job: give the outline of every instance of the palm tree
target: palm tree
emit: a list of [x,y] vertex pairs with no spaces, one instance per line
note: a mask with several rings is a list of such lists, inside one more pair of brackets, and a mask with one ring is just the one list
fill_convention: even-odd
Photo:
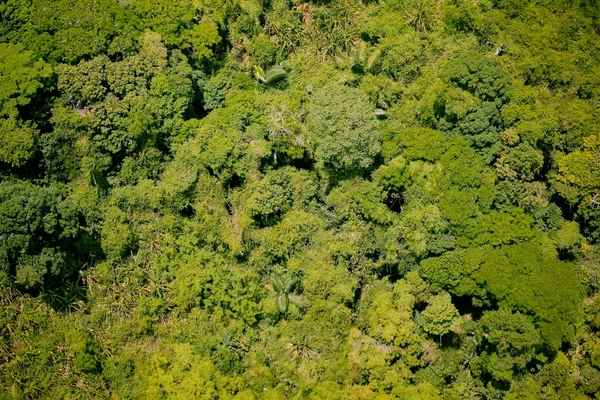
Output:
[[279,277],[272,277],[272,287],[281,313],[286,313],[289,307],[290,302],[298,307],[302,309],[304,305],[301,297],[294,294],[292,292],[298,280],[289,277],[284,280]]
[[335,60],[339,68],[348,68],[354,72],[365,73],[371,71],[381,56],[381,51],[377,48],[369,48],[366,42],[360,41],[357,48],[353,49],[350,53],[343,53],[335,57]]
[[435,6],[435,2],[431,0],[414,0],[408,4],[405,12],[407,17],[407,22],[414,27],[417,32],[426,32],[432,28],[434,23]]

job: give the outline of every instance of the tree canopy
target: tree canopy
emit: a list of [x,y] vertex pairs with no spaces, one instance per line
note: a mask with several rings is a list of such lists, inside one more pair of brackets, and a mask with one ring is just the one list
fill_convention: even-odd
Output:
[[600,391],[600,5],[594,0],[6,0],[0,4],[0,399],[570,399],[598,398]]

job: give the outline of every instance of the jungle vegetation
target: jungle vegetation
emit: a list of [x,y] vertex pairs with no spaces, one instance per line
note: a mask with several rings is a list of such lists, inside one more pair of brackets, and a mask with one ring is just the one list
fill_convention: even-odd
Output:
[[4,0],[0,5],[0,399],[548,399],[600,399],[600,7],[596,0]]

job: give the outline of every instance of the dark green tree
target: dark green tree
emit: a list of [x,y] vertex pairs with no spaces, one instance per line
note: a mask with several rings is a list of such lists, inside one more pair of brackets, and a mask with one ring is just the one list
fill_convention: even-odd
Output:
[[100,256],[92,239],[94,231],[85,225],[82,213],[76,202],[69,198],[68,189],[63,185],[54,185],[43,187],[27,182],[6,180],[0,184],[0,261],[3,287],[17,285],[26,288],[43,289],[47,286],[51,286],[70,278],[88,262]]
[[536,355],[540,341],[539,332],[527,316],[504,309],[485,312],[478,322],[484,334],[484,345],[485,350],[482,357],[485,368],[495,380],[510,382],[515,373],[523,372]]

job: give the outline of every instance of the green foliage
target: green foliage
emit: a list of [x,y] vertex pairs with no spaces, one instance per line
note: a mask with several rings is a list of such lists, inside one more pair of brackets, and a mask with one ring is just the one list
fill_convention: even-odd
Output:
[[426,43],[421,39],[417,33],[408,33],[401,35],[396,35],[383,40],[381,46],[381,70],[395,80],[407,83],[413,81],[420,75],[422,67],[426,59]]
[[63,185],[53,185],[49,187],[40,187],[27,182],[5,181],[0,185],[0,212],[2,223],[1,259],[2,265],[2,279],[4,285],[18,284],[26,288],[42,288],[46,284],[70,277],[73,273],[82,267],[83,261],[94,257],[94,248],[87,248],[85,226],[80,226],[81,213],[76,203],[67,197],[68,193]]
[[394,216],[389,211],[382,202],[382,196],[381,189],[371,182],[362,181],[361,179],[356,179],[342,182],[336,189],[331,191],[326,200],[327,204],[331,206],[338,220],[342,221],[355,219],[369,221],[383,225],[388,225],[394,220]]
[[203,87],[203,105],[206,110],[212,110],[223,106],[225,102],[225,98],[229,87],[228,81],[222,78],[218,76],[213,77],[206,82]]
[[12,166],[20,166],[27,162],[32,156],[34,152],[34,144],[38,132],[28,124],[20,122],[14,118],[9,118],[5,119],[0,119],[0,141],[1,145],[0,152],[0,160]]
[[249,51],[251,62],[256,65],[260,67],[265,68],[270,65],[272,65],[276,62],[277,52],[277,45],[272,41],[265,35],[259,35],[254,38],[252,42],[249,46]]
[[263,83],[268,85],[282,79],[287,75],[287,71],[281,65],[277,67],[273,67],[269,69],[265,72],[260,66],[253,66],[255,75],[258,80]]
[[518,179],[525,181],[529,181],[533,180],[543,166],[544,160],[543,154],[541,150],[537,150],[533,147],[527,144],[522,144],[502,153],[496,163],[497,175],[501,178],[509,180]]
[[269,222],[275,220],[293,207],[300,208],[307,205],[315,196],[315,183],[313,178],[305,171],[299,171],[289,167],[286,167],[266,173],[265,177],[249,188],[253,191],[248,200],[248,208],[252,216],[260,221],[264,224],[269,224]]
[[277,163],[277,155],[281,153],[293,159],[302,159],[305,154],[306,148],[308,144],[306,128],[302,122],[303,112],[301,105],[300,100],[294,97],[286,95],[277,95],[270,103],[266,110],[263,120],[263,124],[266,128],[273,147],[273,152],[274,163]]
[[371,72],[375,70],[381,56],[381,50],[377,48],[373,49],[369,48],[366,42],[361,41],[357,47],[349,54],[342,54],[335,57],[336,65],[342,69],[347,68],[354,72],[363,73]]
[[2,43],[0,46],[0,89],[0,116],[5,117],[18,117],[18,107],[22,107],[28,105],[38,90],[42,88],[44,84],[43,80],[51,75],[51,67],[42,60],[36,60],[31,51],[26,51],[24,46],[20,44],[15,45]]
[[[419,258],[428,254],[428,252],[437,253],[448,249],[454,247],[453,238],[445,236],[447,229],[447,222],[444,220],[438,206],[431,204],[412,207],[404,212],[400,222],[402,229],[402,239],[409,251]],[[441,238],[441,243],[438,242]],[[441,249],[436,247],[441,246]]]
[[118,167],[125,156],[134,154],[148,146],[167,147],[183,127],[183,118],[191,108],[193,92],[191,77],[192,71],[185,56],[176,49],[169,56],[159,34],[147,31],[139,38],[139,52],[120,61],[112,62],[105,56],[99,56],[89,61],[83,61],[74,66],[62,64],[57,67],[58,87],[62,94],[61,100],[53,111],[53,122],[62,135],[50,137],[44,142],[44,152],[65,157],[82,157],[80,168],[86,172],[86,162],[102,174]]
[[104,216],[104,223],[102,231],[102,246],[103,250],[109,259],[118,260],[130,253],[135,249],[135,242],[134,235],[131,228],[131,224],[126,213],[116,207],[111,207],[106,212]]
[[459,88],[468,92],[479,98],[480,100],[503,104],[510,100],[511,90],[511,84],[508,75],[491,61],[476,53],[468,53],[452,60],[445,71],[448,80]]
[[399,196],[400,194],[410,181],[410,177],[408,173],[408,164],[404,156],[398,156],[393,159],[386,165],[380,167],[373,175],[373,179],[386,189],[389,194],[393,196]]
[[0,4],[0,350],[0,398],[45,399],[147,398],[168,399],[594,399],[600,389],[600,151],[599,7],[597,1],[435,0],[329,1],[245,0],[7,0]]
[[339,170],[351,170],[368,168],[373,164],[374,158],[381,148],[377,136],[378,124],[371,105],[366,97],[358,90],[334,84],[330,84],[319,89],[311,96],[311,100],[308,110],[308,120],[309,130],[316,140],[315,160],[326,167]]
[[311,241],[315,235],[322,229],[324,224],[322,220],[315,216],[302,211],[291,211],[276,225],[256,232],[254,240],[260,245],[252,255],[252,261],[259,266],[269,265],[269,267],[274,264],[287,261],[294,255],[301,252]]
[[[366,294],[361,304],[360,315],[363,324],[365,324],[371,337],[385,344],[404,348],[405,363],[409,365],[420,365],[419,357],[422,351],[420,347],[421,339],[418,334],[417,323],[412,319],[413,309],[417,301],[416,292],[422,288],[412,284],[408,279],[397,282],[393,287],[380,283],[371,288]],[[375,346],[378,351],[393,357],[395,348],[387,349]]]
[[558,159],[558,171],[555,186],[560,195],[562,196],[572,205],[578,206],[578,213],[586,223],[585,228],[594,238],[598,235],[600,221],[599,217],[600,209],[595,203],[597,194],[600,187],[598,165],[598,152],[600,148],[599,142],[597,136],[590,136],[584,139],[583,149],[575,151]]
[[287,75],[286,71],[282,68],[274,68],[267,70],[267,71],[264,76],[264,83],[268,84],[276,81],[281,79]]
[[475,219],[469,220],[465,225],[464,231],[464,236],[459,238],[459,243],[466,245],[477,245],[475,246],[488,245],[497,246],[505,244],[512,244],[521,242],[533,238],[535,234],[531,229],[532,219],[521,211],[522,210],[514,209],[509,213],[499,212],[494,210],[487,214],[481,215]]
[[139,33],[134,27],[136,18],[116,2],[109,0],[101,0],[90,3],[86,1],[57,1],[50,4],[41,0],[34,0],[26,2],[10,2],[3,10],[14,29],[2,33],[15,42],[27,43],[30,50],[38,57],[43,57],[53,62],[76,62],[87,57],[92,57],[103,52],[114,52],[120,50],[129,50],[132,43],[132,37]]
[[0,143],[2,144],[0,152],[0,161],[13,166],[20,166],[27,162],[33,155],[35,149],[34,145],[38,134],[35,126],[30,123],[22,121],[22,113],[35,97],[51,74],[52,68],[41,59],[36,61],[31,51],[26,51],[22,44],[0,44]]
[[279,309],[281,313],[286,313],[288,310],[290,302],[300,308],[303,308],[303,303],[300,297],[294,294],[293,290],[297,280],[288,277],[285,281],[278,277],[273,277],[271,280],[274,294],[276,298]]
[[459,324],[459,313],[452,303],[450,294],[444,292],[431,298],[428,305],[425,309],[419,316],[419,321],[420,325],[425,332],[434,335],[440,335],[440,336],[458,328]]
[[434,162],[438,160],[447,148],[447,142],[444,137],[440,132],[431,129],[421,128],[414,128],[401,131],[391,140],[383,145],[383,152],[386,157],[390,157],[394,155],[393,151],[398,152],[400,148],[404,148],[403,156],[410,160],[424,160]]
[[496,154],[500,138],[499,133],[504,127],[501,115],[502,106],[510,101],[511,95],[511,82],[507,74],[493,62],[477,53],[472,52],[463,54],[451,60],[445,69],[443,75],[445,79],[452,87],[437,95],[433,103],[433,112],[437,121],[437,127],[448,134],[466,136],[474,148],[478,149],[489,163]]
[[213,54],[212,47],[218,44],[221,40],[216,24],[202,22],[192,27],[187,33],[187,36],[190,46],[192,57],[199,60],[209,59]]
[[425,32],[433,28],[435,22],[436,4],[433,0],[409,0],[405,3],[404,7],[407,19],[407,23],[413,27],[417,32]]
[[225,259],[204,249],[185,257],[179,261],[174,273],[174,280],[172,286],[172,297],[175,305],[183,311],[198,307],[220,319],[235,318],[251,325],[255,324],[261,313],[260,298],[264,296],[264,289],[260,285],[255,274],[242,268],[231,268]]
[[485,248],[473,248],[466,251],[459,250],[445,254],[437,259],[429,259],[422,262],[420,273],[424,278],[432,283],[433,287],[447,288],[457,295],[485,296],[485,292],[494,297],[500,306],[526,313],[532,313],[546,345],[552,350],[556,350],[562,343],[571,340],[574,334],[574,328],[579,322],[582,316],[579,306],[582,296],[582,288],[575,274],[573,266],[554,259],[543,246],[534,242],[527,242],[522,244],[501,247],[493,250]]
[[143,367],[148,379],[147,387],[143,393],[144,397],[159,398],[169,398],[192,399],[198,396],[207,397],[232,397],[231,389],[229,389],[227,379],[221,375],[212,362],[195,353],[193,347],[188,344],[175,344],[164,350],[151,356],[148,361],[148,365]]
[[420,264],[419,273],[421,277],[431,284],[433,290],[438,290],[446,289],[456,296],[477,296],[482,292],[473,276],[478,269],[484,249],[474,247],[465,250],[459,249],[446,253],[439,257],[433,257],[423,260]]
[[535,357],[537,347],[540,343],[539,334],[532,322],[525,315],[514,313],[504,309],[484,313],[479,322],[485,336],[486,350],[483,354],[483,362],[487,371],[495,380],[510,382],[513,378],[513,373],[524,370],[529,362]]
[[454,0],[443,3],[443,12],[444,24],[447,30],[451,32],[469,32],[474,30],[478,25],[478,12],[476,5],[466,0]]
[[518,245],[506,246],[487,253],[483,259],[480,271],[475,274],[477,280],[484,283],[488,291],[498,302],[500,306],[520,311],[524,313],[533,313],[542,338],[550,350],[556,351],[563,342],[568,342],[573,338],[576,326],[580,323],[582,316],[580,305],[583,295],[583,290],[572,265],[551,258],[542,246],[533,242],[529,242]]

